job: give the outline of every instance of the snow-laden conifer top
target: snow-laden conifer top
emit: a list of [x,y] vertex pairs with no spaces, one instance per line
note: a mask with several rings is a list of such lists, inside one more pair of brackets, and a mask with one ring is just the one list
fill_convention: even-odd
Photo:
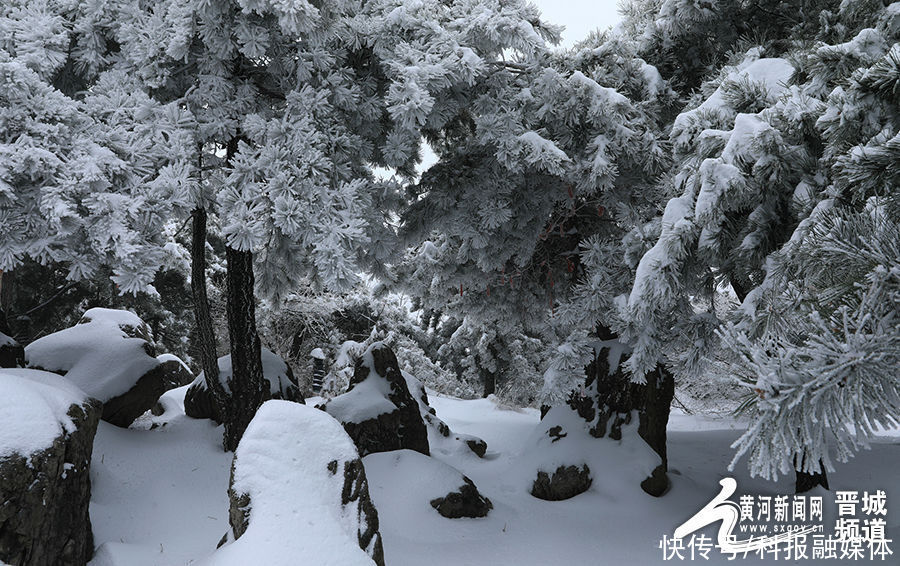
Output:
[[0,419],[0,459],[16,454],[27,456],[52,445],[53,441],[63,433],[73,433],[76,428],[72,419],[67,413],[72,405],[85,403],[88,398],[86,394],[64,378],[52,373],[27,369],[5,369],[0,369]]
[[[764,87],[770,97],[777,97],[783,92],[794,71],[793,65],[784,58],[760,58],[750,62],[746,62],[736,68],[727,78],[732,81],[749,80]],[[675,120],[672,129],[673,137],[679,137],[689,126],[691,122],[702,111],[720,112],[727,105],[723,88],[719,88],[695,109],[681,113]]]

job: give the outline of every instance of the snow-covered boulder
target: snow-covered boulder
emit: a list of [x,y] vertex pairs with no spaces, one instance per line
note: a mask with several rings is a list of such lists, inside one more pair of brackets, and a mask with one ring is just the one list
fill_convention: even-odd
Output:
[[233,540],[220,547],[205,563],[213,566],[263,564],[270,566],[304,564],[327,566],[385,565],[376,509],[370,499],[365,470],[353,442],[336,420],[319,410],[289,401],[269,400],[261,406],[242,437],[234,456],[229,493],[231,503],[230,516]]
[[412,396],[401,372],[395,355],[392,350],[381,342],[374,342],[356,363],[348,391],[328,401],[323,409],[341,422],[363,456],[373,453],[402,449],[409,449],[429,455],[428,433],[420,413],[419,404]]
[[463,450],[472,452],[480,458],[484,457],[487,449],[487,442],[475,436],[455,432],[442,420],[438,417],[434,408],[430,405],[425,387],[417,378],[406,372],[402,372],[411,395],[417,401],[421,416],[427,428],[430,453],[440,453],[449,456]]
[[152,408],[165,390],[179,386],[191,372],[171,354],[157,357],[150,329],[140,318],[128,311],[100,308],[92,308],[85,312],[77,325],[38,339],[25,348],[25,359],[27,367],[49,371],[63,375],[91,397],[103,402],[102,419],[120,427],[127,427],[139,416]]
[[[276,354],[265,348],[261,348],[261,356],[264,376],[269,383],[269,398],[293,401],[300,403],[305,403],[290,366]],[[221,423],[222,419],[208,389],[204,373],[202,371],[192,382],[185,395],[184,404],[185,414],[194,418],[208,418]],[[219,381],[227,393],[230,389],[228,383],[233,374],[231,354],[218,358]]]
[[394,482],[402,486],[404,499],[421,502],[422,506],[430,505],[441,515],[448,518],[478,518],[486,516],[493,506],[490,500],[479,493],[474,483],[466,476],[454,468],[438,460],[410,450],[398,450],[373,454],[364,457],[363,462],[369,474],[378,485]]
[[[521,478],[522,486],[537,498],[556,501],[573,497],[592,488],[617,497],[627,493],[639,498],[644,493],[634,478],[647,478],[661,462],[660,458],[638,434],[638,419],[635,411],[633,418],[615,423],[617,434],[601,437],[584,418],[568,405],[552,407],[533,431],[514,467]],[[593,474],[602,472],[602,480]]]
[[93,441],[100,416],[100,404],[60,375],[31,369],[0,369],[0,562],[12,564],[69,566],[86,564],[94,550],[89,514],[90,492],[90,467]]
[[24,348],[11,337],[0,332],[0,368],[9,368],[24,367]]

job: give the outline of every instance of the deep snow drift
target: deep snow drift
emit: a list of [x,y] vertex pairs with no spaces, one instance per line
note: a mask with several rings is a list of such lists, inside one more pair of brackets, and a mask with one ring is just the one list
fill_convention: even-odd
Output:
[[[659,542],[719,492],[719,479],[730,475],[738,480],[738,493],[765,495],[792,493],[792,477],[775,484],[750,477],[740,465],[733,475],[725,469],[734,452],[729,446],[742,432],[735,421],[685,415],[674,410],[669,427],[669,461],[673,490],[658,500],[646,495],[623,470],[640,463],[612,447],[603,454],[611,460],[599,470],[591,459],[594,483],[587,492],[567,501],[549,502],[530,497],[525,484],[535,471],[523,465],[533,459],[533,435],[540,418],[536,410],[510,410],[489,399],[464,401],[428,393],[436,414],[455,430],[485,438],[489,448],[484,460],[467,450],[433,455],[471,478],[495,508],[483,519],[443,519],[429,504],[428,471],[416,458],[375,457],[382,462],[367,469],[371,494],[378,510],[386,562],[389,566],[534,565],[574,564],[578,565],[663,564]],[[205,420],[193,420],[179,413],[184,387],[167,393],[163,399],[167,412],[161,417],[144,417],[126,431],[101,422],[95,443],[91,513],[98,552],[91,566],[177,566],[199,562],[210,555],[228,527],[228,482],[231,454],[221,452],[221,430]],[[900,497],[900,431],[888,431],[871,447],[829,476],[832,490],[884,490],[888,493],[887,537],[900,541],[900,514],[891,497]],[[707,564],[759,563],[753,557],[729,562],[724,556],[712,554]],[[316,564],[314,556],[305,556],[300,564]],[[146,431],[154,422],[167,424]]]

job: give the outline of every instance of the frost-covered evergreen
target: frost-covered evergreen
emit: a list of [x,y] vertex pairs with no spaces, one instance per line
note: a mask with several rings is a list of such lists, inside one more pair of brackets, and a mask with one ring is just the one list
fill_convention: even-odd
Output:
[[[627,262],[626,251],[634,247],[630,233],[654,216],[658,194],[654,179],[668,167],[668,154],[659,137],[665,111],[676,98],[656,69],[637,56],[637,42],[619,35],[597,35],[573,51],[553,53],[543,50],[506,63],[482,86],[469,112],[451,129],[433,139],[439,162],[424,173],[414,190],[419,197],[404,215],[407,238],[416,243],[401,272],[410,292],[423,300],[425,307],[460,321],[461,361],[486,373],[505,357],[490,351],[509,348],[513,340],[528,336],[541,337],[554,348],[548,352],[541,401],[546,405],[570,401],[573,392],[591,402],[593,409],[582,411],[586,419],[606,419],[614,412],[649,407],[640,393],[624,394],[630,401],[607,412],[607,395],[619,395],[602,387],[596,373],[618,374],[618,362],[586,370],[595,360],[628,350],[612,331],[618,316],[613,297],[626,291],[634,265]],[[665,440],[653,439],[654,447],[663,453]],[[495,332],[509,342],[491,339]],[[668,416],[668,400],[660,406]],[[621,386],[631,390],[626,378]]]
[[[718,369],[736,377],[753,392],[751,428],[738,444],[738,456],[749,452],[751,469],[768,477],[794,469],[811,475],[831,466],[832,454],[843,460],[870,435],[873,426],[895,422],[897,412],[896,377],[897,303],[894,272],[898,261],[896,242],[896,137],[900,128],[897,112],[897,48],[900,14],[895,5],[846,1],[836,10],[802,11],[788,39],[766,40],[730,55],[729,64],[716,72],[673,123],[671,137],[677,167],[665,185],[672,191],[652,246],[641,256],[633,286],[621,312],[636,346],[628,364],[635,377],[643,376],[663,358],[683,376],[697,376],[710,369],[704,358],[715,357]],[[716,292],[722,289],[732,290],[738,298],[734,308],[714,309]]]
[[53,2],[10,2],[0,10],[0,194],[0,271],[13,271],[27,256],[41,263],[65,265],[70,281],[92,278],[104,267],[112,267],[112,278],[122,293],[153,292],[151,284],[156,272],[166,259],[164,225],[184,205],[175,187],[183,144],[178,133],[182,117],[177,108],[158,104],[143,94],[132,77],[112,69],[107,60],[113,55],[102,46],[94,46],[90,53],[80,48],[88,16],[77,8],[65,9]]

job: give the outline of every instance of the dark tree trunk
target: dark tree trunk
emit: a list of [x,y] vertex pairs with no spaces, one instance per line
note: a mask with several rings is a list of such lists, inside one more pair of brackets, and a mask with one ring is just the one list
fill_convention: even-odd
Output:
[[827,490],[829,489],[824,463],[820,461],[820,472],[816,473],[810,473],[802,471],[803,467],[803,460],[798,467],[795,459],[796,472],[795,489],[795,494],[800,494],[811,490],[816,487],[820,486]]
[[229,409],[225,416],[225,427],[224,444],[226,450],[234,450],[257,409],[267,397],[268,385],[264,386],[264,379],[261,360],[261,343],[256,329],[253,263],[253,254],[249,251],[239,251],[227,245],[226,249],[227,267],[227,313],[233,374],[228,384],[230,389]]
[[646,383],[643,387],[643,409],[640,413],[639,434],[661,458],[662,462],[653,472],[651,476],[643,481],[641,486],[648,493],[655,496],[661,495],[667,490],[669,483],[666,475],[667,469],[667,438],[666,434],[671,405],[674,397],[674,376],[660,364],[646,376]]
[[[621,426],[631,423],[633,410],[638,412],[638,434],[661,457],[661,463],[640,485],[649,495],[660,496],[668,489],[667,466],[666,431],[671,405],[674,395],[674,377],[661,364],[647,376],[646,384],[633,383],[623,370],[624,354],[614,372],[609,369],[609,348],[603,348],[586,368],[586,380],[584,392],[573,393],[568,403],[585,420],[594,424],[590,434],[598,438],[606,436],[618,440],[622,435]],[[616,340],[617,336],[607,329],[599,328],[597,337],[606,341]]]
[[495,362],[495,371],[491,372],[492,371],[482,370],[483,386],[483,398],[487,398],[488,396],[496,393],[497,382],[497,378],[501,370],[501,360],[498,352],[493,342],[488,344],[488,349]]
[[496,393],[496,375],[491,372],[483,371],[483,393],[482,397],[485,398],[492,394]]
[[198,330],[201,364],[208,390],[221,416],[227,413],[227,400],[225,392],[219,380],[219,374],[217,362],[216,339],[209,307],[206,282],[206,256],[205,252],[207,233],[207,210],[199,206],[192,211],[192,225],[193,231],[191,257],[192,261],[191,269],[192,275],[192,281],[191,285],[195,318]]
[[13,273],[0,270],[0,332],[13,337],[13,333],[6,315],[11,311],[14,280]]

